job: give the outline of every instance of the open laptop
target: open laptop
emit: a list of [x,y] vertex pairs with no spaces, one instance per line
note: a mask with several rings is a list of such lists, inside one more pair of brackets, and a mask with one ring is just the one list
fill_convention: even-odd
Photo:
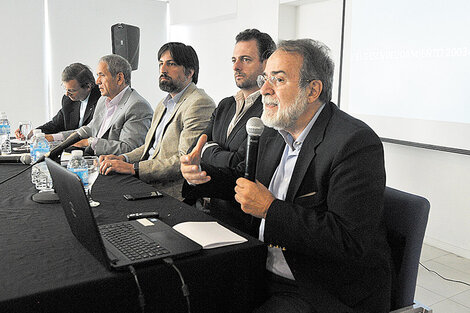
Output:
[[54,187],[57,192],[71,230],[73,234],[86,249],[97,259],[109,269],[125,269],[129,266],[161,259],[168,257],[172,258],[195,253],[201,250],[201,246],[178,232],[168,225],[157,219],[144,219],[97,226],[92,210],[86,197],[82,183],[78,176],[50,159],[46,158],[46,162],[54,183]]

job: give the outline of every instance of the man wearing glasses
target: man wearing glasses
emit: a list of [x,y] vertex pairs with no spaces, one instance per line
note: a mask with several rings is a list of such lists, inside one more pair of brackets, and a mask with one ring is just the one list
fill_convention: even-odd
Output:
[[[96,85],[92,72],[86,65],[79,63],[73,63],[65,68],[62,73],[62,82],[65,93],[62,99],[62,107],[52,119],[52,120],[36,128],[41,129],[44,134],[51,134],[69,130],[73,130],[89,123],[92,119],[96,104],[101,95],[99,89]],[[15,132],[16,138],[24,140],[21,134],[19,128]],[[31,132],[28,138],[33,133]]]
[[[101,57],[97,67],[97,76],[96,83],[98,86],[101,96],[97,103],[93,118],[89,124],[92,133],[91,137],[81,140],[72,146],[83,148],[87,154],[94,155],[98,155],[113,153],[119,154],[128,152],[143,144],[146,133],[150,127],[153,111],[149,104],[136,90],[131,87],[131,66],[126,59],[118,55],[113,54]],[[50,135],[46,135],[46,139],[50,141],[57,140],[63,140],[72,134],[74,131],[65,131]]]
[[385,187],[385,175],[383,147],[379,137],[364,123],[339,110],[331,101],[334,66],[327,47],[313,39],[282,41],[267,62],[264,74],[259,79],[264,108],[261,118],[266,127],[259,140],[258,162],[255,182],[243,178],[244,164],[240,164],[236,169],[217,168],[201,162],[200,153],[206,137],[202,135],[194,150],[189,154],[181,157],[181,171],[186,180],[193,185],[187,192],[208,196],[234,197],[244,212],[262,219],[259,229],[259,238],[268,245],[266,265],[268,282],[267,299],[254,313],[309,312],[328,313],[345,312],[389,312],[391,288],[391,261],[383,217],[383,195]]

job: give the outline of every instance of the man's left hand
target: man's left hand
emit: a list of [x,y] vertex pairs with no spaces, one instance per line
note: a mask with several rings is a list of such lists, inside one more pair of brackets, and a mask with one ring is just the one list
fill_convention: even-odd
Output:
[[77,142],[78,143],[73,144],[73,146],[81,148],[84,148],[89,146],[88,139],[83,139]]
[[239,178],[236,182],[237,184],[235,188],[235,200],[241,204],[241,207],[244,212],[256,217],[265,218],[267,213],[268,209],[275,198],[269,190],[262,184],[258,180],[256,183],[244,178]]
[[128,163],[124,161],[117,159],[109,159],[103,161],[100,166],[100,173],[104,175],[107,175],[111,173],[111,172],[115,172],[125,174],[129,174],[134,175],[135,173],[133,166],[133,164]]

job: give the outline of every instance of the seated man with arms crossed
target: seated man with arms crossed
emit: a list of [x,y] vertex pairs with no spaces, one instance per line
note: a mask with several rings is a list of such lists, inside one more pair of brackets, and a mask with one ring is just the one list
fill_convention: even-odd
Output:
[[[65,68],[62,73],[62,83],[65,90],[65,94],[62,98],[62,107],[52,119],[52,120],[36,128],[41,129],[44,134],[51,134],[63,131],[74,130],[84,125],[88,125],[93,116],[96,104],[101,95],[98,87],[95,83],[93,75],[88,66],[80,63],[73,63]],[[15,132],[16,138],[22,139],[19,128]],[[31,132],[28,137],[32,136],[32,130]]]
[[106,175],[113,172],[132,174],[144,181],[152,184],[160,190],[180,199],[182,178],[179,167],[179,157],[187,152],[191,145],[206,127],[215,106],[214,101],[206,94],[204,90],[196,87],[199,70],[199,62],[195,50],[190,46],[176,42],[170,42],[162,46],[158,53],[158,58],[160,71],[159,84],[160,89],[169,93],[156,107],[151,126],[146,136],[144,144],[128,153],[117,155],[106,155],[100,157],[101,165],[100,172]]
[[[89,139],[84,139],[75,144],[75,147],[85,148],[86,154],[99,155],[113,153],[124,153],[132,150],[140,145],[144,142],[145,134],[150,126],[153,111],[148,102],[135,90],[131,88],[131,66],[127,60],[118,55],[108,55],[102,57],[99,62],[97,70],[97,77],[96,81],[102,96],[98,101],[93,118],[88,126],[92,129],[92,135]],[[74,131],[66,131],[55,134],[45,136],[49,141],[58,140],[62,140],[68,137]]]
[[259,238],[269,246],[266,264],[268,283],[268,299],[255,312],[283,313],[288,312],[347,313],[389,313],[391,288],[391,261],[383,215],[383,195],[385,187],[385,172],[382,142],[369,126],[339,110],[331,101],[334,65],[328,54],[329,48],[316,41],[304,39],[281,42],[267,62],[265,72],[259,79],[264,107],[261,119],[266,126],[259,140],[258,162],[255,182],[243,178],[244,163],[234,169],[213,167],[200,161],[200,152],[205,141],[203,134],[191,154],[180,157],[182,174],[192,186],[187,185],[186,193],[236,199],[243,211],[261,219]]

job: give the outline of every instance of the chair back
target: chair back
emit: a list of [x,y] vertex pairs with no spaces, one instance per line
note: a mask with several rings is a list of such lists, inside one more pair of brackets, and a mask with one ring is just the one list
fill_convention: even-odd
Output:
[[388,187],[386,187],[384,195],[384,204],[385,220],[387,228],[387,239],[391,249],[395,275],[394,275],[392,282],[391,310],[402,308],[408,306],[413,305],[417,278],[420,255],[430,208],[430,204],[428,200],[420,196],[408,193]]

